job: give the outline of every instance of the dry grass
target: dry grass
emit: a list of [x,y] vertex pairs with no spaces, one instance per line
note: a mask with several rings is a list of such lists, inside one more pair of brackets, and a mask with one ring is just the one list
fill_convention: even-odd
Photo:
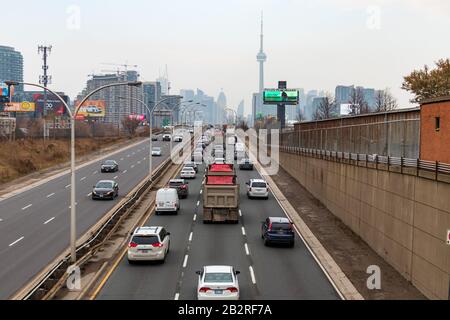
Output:
[[[55,166],[69,161],[70,154],[69,149],[69,141],[65,140],[49,140],[44,142],[43,140],[33,140],[25,139],[12,142],[0,142],[0,184],[8,182],[28,174]],[[125,138],[113,138],[99,138],[93,139],[89,138],[76,140],[76,153],[77,157],[87,155],[103,148],[108,147],[129,139]]]

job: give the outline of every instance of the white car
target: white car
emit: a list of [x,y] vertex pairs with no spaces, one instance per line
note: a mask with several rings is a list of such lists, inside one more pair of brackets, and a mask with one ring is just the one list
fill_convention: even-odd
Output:
[[154,226],[149,227],[137,227],[134,232],[131,233],[131,237],[129,242],[127,255],[129,263],[133,263],[135,261],[151,261],[158,260],[164,262],[170,247],[170,233],[166,231],[164,227]]
[[269,195],[269,188],[268,184],[265,180],[261,179],[250,179],[250,181],[246,183],[247,187],[247,194],[248,198],[263,198],[268,199]]
[[176,142],[182,142],[183,138],[183,137],[179,135],[175,135],[177,136],[174,136],[173,141]]
[[180,177],[183,179],[195,179],[196,175],[195,169],[191,167],[183,167],[183,169],[181,171]]
[[201,271],[197,271],[198,277],[198,281],[197,294],[198,300],[239,300],[239,285],[237,276],[241,272],[234,270],[233,266],[205,266]]
[[152,150],[152,156],[161,156],[162,154],[161,148],[159,147],[153,147]]
[[172,137],[170,134],[164,134],[162,137],[162,141],[171,141]]

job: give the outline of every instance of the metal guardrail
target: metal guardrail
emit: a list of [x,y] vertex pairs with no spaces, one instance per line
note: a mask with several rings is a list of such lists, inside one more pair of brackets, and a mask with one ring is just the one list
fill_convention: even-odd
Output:
[[[154,180],[148,180],[133,193],[130,198],[119,207],[114,212],[102,226],[90,237],[84,243],[77,247],[76,251],[78,267],[82,266],[88,259],[94,251],[104,243],[114,231],[125,214],[131,211],[142,196],[145,193],[155,185],[172,162],[170,157],[156,169],[152,176]],[[68,269],[71,265],[69,253],[63,259],[56,263],[54,267],[49,271],[43,275],[41,279],[21,300],[38,300],[45,299],[48,294],[64,279]],[[191,145],[195,139],[191,137]]]
[[[434,180],[450,183],[450,164],[448,164],[436,161],[431,161],[416,159],[375,155],[339,152],[324,150],[303,148],[290,146],[279,146],[280,151],[288,153],[319,158],[339,162],[345,162],[356,165],[368,167],[370,165],[379,170],[392,171],[399,172],[403,174],[415,175]],[[440,175],[449,176],[447,179],[443,179]],[[434,174],[424,175],[420,172],[425,172]]]

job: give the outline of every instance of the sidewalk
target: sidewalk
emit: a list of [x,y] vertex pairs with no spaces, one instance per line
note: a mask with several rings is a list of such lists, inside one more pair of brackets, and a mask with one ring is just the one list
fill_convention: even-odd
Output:
[[[399,299],[403,300],[426,299],[416,288],[405,279],[392,267],[379,256],[364,242],[338,219],[321,203],[316,199],[292,177],[280,167],[278,174],[271,177],[275,182],[284,195],[313,233],[359,292],[365,299],[374,300],[386,299],[388,300]],[[370,275],[366,273],[367,267],[371,265],[376,265],[380,267],[381,271],[381,290],[369,290],[366,285],[366,281]]]

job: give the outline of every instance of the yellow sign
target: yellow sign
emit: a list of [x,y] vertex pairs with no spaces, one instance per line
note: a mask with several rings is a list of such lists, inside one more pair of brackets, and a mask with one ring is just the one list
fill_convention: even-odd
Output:
[[35,103],[33,102],[12,102],[4,105],[4,111],[7,112],[34,112],[35,110]]
[[105,117],[105,101],[103,100],[89,100],[91,101],[86,101],[79,109],[77,114],[78,116],[93,117]]

